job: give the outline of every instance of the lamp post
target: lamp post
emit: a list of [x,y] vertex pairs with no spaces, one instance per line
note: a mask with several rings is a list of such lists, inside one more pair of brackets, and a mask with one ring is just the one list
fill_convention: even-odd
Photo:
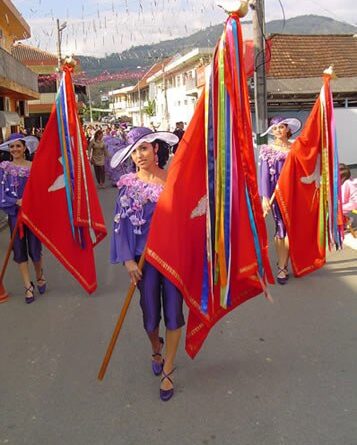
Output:
[[56,20],[57,26],[57,69],[58,73],[57,80],[57,89],[58,91],[59,83],[59,75],[61,68],[62,61],[61,48],[62,34],[63,30],[67,27],[67,22],[63,22],[61,25],[59,19]]

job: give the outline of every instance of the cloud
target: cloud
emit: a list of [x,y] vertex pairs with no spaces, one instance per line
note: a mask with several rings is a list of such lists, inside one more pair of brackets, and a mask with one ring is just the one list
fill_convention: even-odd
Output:
[[[62,34],[62,51],[65,55],[70,53],[102,56],[106,53],[120,52],[133,46],[155,43],[164,40],[187,36],[212,24],[223,23],[225,16],[222,10],[216,7],[214,0],[209,0],[204,3],[185,0],[181,3],[177,0],[154,0],[147,2],[145,9],[138,6],[133,7],[134,1],[128,2],[132,10],[125,10],[125,0],[121,0],[121,10],[115,6],[118,2],[103,0],[89,0],[96,3],[96,11],[87,16],[83,13],[81,18],[74,18],[70,16],[60,20],[67,22],[67,27]],[[56,52],[57,39],[56,20],[52,17],[26,18],[31,27],[32,37],[27,43],[32,44],[50,52]],[[94,11],[88,3],[85,12]]]
[[[51,52],[56,53],[57,37],[55,14],[60,14],[61,21],[67,21],[67,27],[62,34],[62,54],[80,54],[96,56],[100,57],[113,52],[120,52],[133,46],[155,43],[165,40],[189,35],[212,24],[223,23],[225,16],[224,12],[216,6],[216,0],[97,0],[77,1],[63,0],[55,3],[51,0],[41,1],[49,10],[43,7],[40,12],[35,14],[28,8],[35,3],[31,0],[19,0],[14,1],[30,25],[32,32],[32,39],[26,42]],[[345,20],[351,23],[357,22],[357,0],[341,0],[337,3],[331,0],[298,0],[284,0],[283,4],[286,18],[304,14],[326,15],[339,20]],[[266,20],[282,19],[283,15],[278,0],[266,0],[265,4],[266,14]]]

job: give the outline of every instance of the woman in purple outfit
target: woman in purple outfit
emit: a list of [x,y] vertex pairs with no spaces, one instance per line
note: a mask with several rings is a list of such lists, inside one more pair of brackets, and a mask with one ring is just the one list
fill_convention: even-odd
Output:
[[122,137],[115,136],[105,136],[104,141],[107,146],[109,156],[105,160],[105,171],[108,178],[113,186],[115,186],[119,180],[121,176],[128,173],[132,171],[132,162],[130,159],[120,164],[115,168],[111,168],[111,159],[116,152],[120,150],[127,145],[125,141]]
[[[138,285],[144,325],[152,347],[152,369],[155,375],[161,375],[160,396],[161,400],[166,401],[170,399],[174,392],[172,377],[174,370],[174,363],[184,321],[182,310],[183,297],[175,286],[150,264],[146,262],[142,272],[138,269],[138,261],[145,248],[151,220],[158,200],[165,184],[167,172],[163,168],[169,157],[169,149],[168,144],[172,146],[178,142],[178,138],[171,133],[163,132],[155,133],[147,128],[139,127],[131,130],[128,134],[128,141],[129,145],[113,156],[111,163],[114,168],[120,163],[125,161],[130,155],[137,169],[137,173],[130,173],[122,176],[117,184],[119,191],[116,203],[110,256],[112,263],[124,263],[133,284]],[[159,327],[161,316],[161,305],[163,309],[166,331],[166,345],[165,358],[161,357],[165,340],[159,336]]]
[[283,285],[287,282],[288,278],[289,243],[286,230],[278,204],[274,200],[270,207],[270,200],[273,195],[283,166],[291,146],[289,139],[293,133],[297,132],[300,128],[301,124],[299,120],[294,118],[285,118],[276,116],[271,119],[270,126],[264,134],[272,134],[274,139],[271,144],[262,146],[259,156],[259,173],[260,179],[259,183],[262,200],[263,211],[265,216],[271,209],[275,223],[275,232],[274,239],[278,260],[277,265],[278,269],[277,278],[278,283]]
[[[16,225],[17,216],[22,203],[22,198],[27,180],[30,174],[31,162],[26,159],[26,137],[20,134],[12,134],[8,142],[8,146],[12,160],[0,163],[0,206],[7,214],[11,235]],[[42,258],[42,247],[40,242],[30,230],[24,226],[22,239],[17,232],[15,237],[13,249],[14,255],[14,260],[19,266],[25,288],[25,300],[28,304],[33,302],[35,298],[34,293],[34,285],[30,278],[28,262],[28,255],[32,259],[36,274],[37,285],[39,293],[42,294],[46,291],[46,281],[43,273]]]

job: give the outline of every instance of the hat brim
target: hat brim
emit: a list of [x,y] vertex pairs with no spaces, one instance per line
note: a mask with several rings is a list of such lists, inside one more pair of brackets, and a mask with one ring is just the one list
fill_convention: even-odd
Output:
[[4,143],[0,145],[0,150],[5,151],[10,151],[9,146],[10,144],[15,142],[21,140],[25,142],[26,147],[32,155],[35,152],[38,147],[39,143],[39,140],[34,136],[23,136],[25,137],[20,137],[9,140]]
[[289,128],[292,134],[294,134],[299,131],[302,125],[300,120],[296,118],[286,118],[276,124],[271,125],[265,132],[260,135],[264,136],[268,134],[273,134],[272,131],[273,127],[274,127],[279,124],[286,124]]
[[110,162],[111,168],[115,168],[121,163],[125,161],[137,147],[144,142],[151,143],[157,139],[166,142],[168,145],[173,146],[179,142],[179,138],[172,133],[168,132],[154,132],[143,136],[139,139],[133,144],[124,147],[113,155]]

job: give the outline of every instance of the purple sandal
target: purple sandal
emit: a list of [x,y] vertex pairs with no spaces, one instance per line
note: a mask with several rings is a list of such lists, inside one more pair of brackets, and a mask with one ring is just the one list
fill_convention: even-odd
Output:
[[[30,282],[30,285],[27,289],[25,286],[25,300],[26,304],[30,304],[34,302],[35,298],[34,293],[34,286],[33,282]],[[28,292],[32,294],[33,295],[29,296],[27,294]]]
[[[41,275],[39,279],[37,279],[37,286],[38,290],[41,295],[45,293],[46,289],[47,283],[44,277],[43,272],[41,269]],[[39,282],[43,282],[42,283],[40,286]]]
[[[174,388],[173,388],[166,390],[160,388],[160,399],[165,402],[171,399],[174,394]],[[173,386],[173,382],[171,378],[170,379],[170,375],[172,375],[176,368],[173,368],[170,372],[166,374],[163,368],[162,373],[163,377],[161,378],[161,382],[163,382],[166,378]]]
[[[162,356],[161,352],[152,353],[152,357],[153,359],[151,364],[152,366],[152,370],[155,376],[159,376],[163,371],[164,361],[159,362],[155,360],[154,361],[155,357],[162,357]],[[164,343],[164,339],[161,337],[159,337],[159,339],[161,346],[160,351],[161,351]]]
[[288,280],[288,274],[286,274],[286,267],[282,268],[278,266],[278,274],[282,272],[283,273],[286,275],[283,277],[276,276],[277,282],[281,285],[285,285]]

